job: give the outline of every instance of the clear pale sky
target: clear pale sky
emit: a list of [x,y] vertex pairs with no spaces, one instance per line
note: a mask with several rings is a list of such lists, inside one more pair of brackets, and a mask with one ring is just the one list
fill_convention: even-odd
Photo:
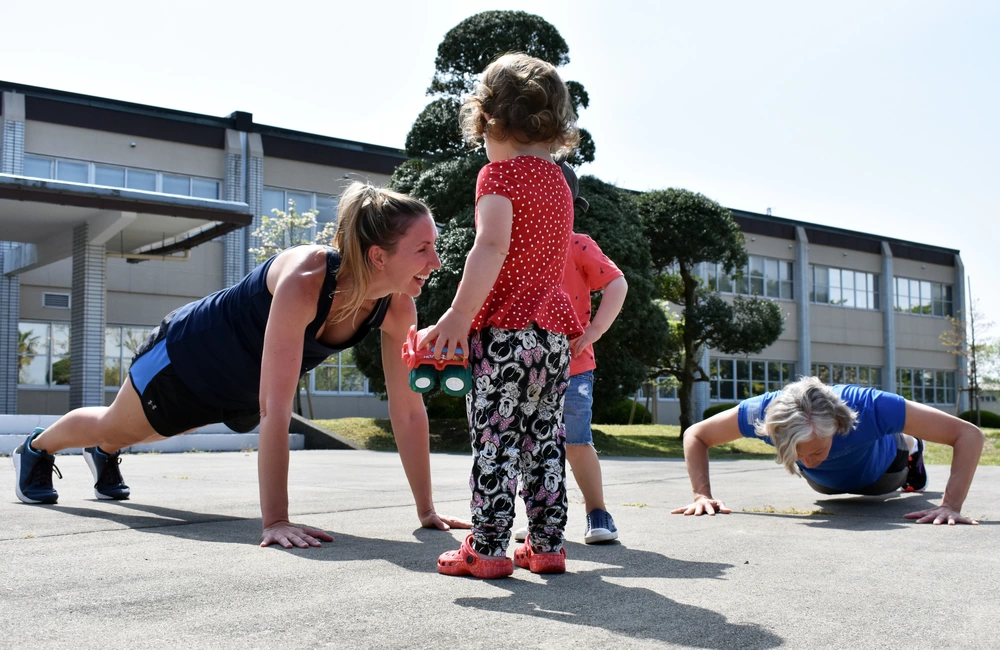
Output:
[[[727,206],[862,231],[960,250],[982,312],[1000,322],[1000,38],[1000,3],[991,1],[767,2],[626,2],[508,2],[505,7],[537,13],[556,26],[569,45],[571,63],[560,70],[565,78],[582,82],[590,94],[591,107],[581,112],[580,124],[591,131],[597,146],[596,161],[581,171],[636,191],[677,186],[700,192]],[[401,148],[413,120],[430,99],[424,94],[433,73],[437,45],[445,33],[465,17],[497,6],[473,0],[450,2],[189,2],[12,2],[2,10],[6,27],[0,43],[0,79],[219,116],[246,110],[260,123]]]

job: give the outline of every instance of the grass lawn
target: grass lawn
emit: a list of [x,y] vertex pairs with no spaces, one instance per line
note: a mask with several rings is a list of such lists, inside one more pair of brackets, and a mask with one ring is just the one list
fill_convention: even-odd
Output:
[[[664,425],[593,425],[595,448],[604,456],[683,458],[683,451],[678,426]],[[345,418],[332,420],[317,420],[318,424],[370,450],[391,451],[396,449],[389,420],[366,418]],[[430,420],[430,434],[431,452],[470,453],[467,422],[463,419],[455,420]],[[742,439],[709,450],[711,458],[746,459],[774,459],[773,449],[759,440]],[[1000,429],[983,429],[987,436],[980,465],[1000,465]],[[951,447],[928,442],[924,460],[929,464],[951,464]]]

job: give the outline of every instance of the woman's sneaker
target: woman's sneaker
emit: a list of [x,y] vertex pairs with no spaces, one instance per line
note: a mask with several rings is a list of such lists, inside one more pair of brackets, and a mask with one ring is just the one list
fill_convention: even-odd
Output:
[[130,495],[130,488],[124,484],[119,468],[121,460],[119,451],[109,455],[96,446],[83,448],[83,455],[92,472],[95,482],[94,487],[95,495],[98,499],[107,500],[121,500],[128,499]]
[[53,488],[52,479],[53,470],[61,478],[61,474],[55,464],[55,456],[32,448],[30,442],[45,430],[41,428],[36,428],[26,441],[16,448],[11,457],[14,469],[16,495],[23,503],[38,504],[55,504],[58,499],[58,492]]
[[924,441],[918,438],[917,441],[917,448],[908,458],[908,473],[906,482],[901,490],[905,492],[920,492],[926,489],[928,482],[928,475],[923,461]]
[[523,527],[516,530],[513,535],[515,541],[519,542],[523,542],[527,539],[528,533],[528,527]]
[[604,510],[596,509],[587,514],[587,526],[584,539],[586,544],[592,544],[612,541],[618,538],[618,532],[611,515]]

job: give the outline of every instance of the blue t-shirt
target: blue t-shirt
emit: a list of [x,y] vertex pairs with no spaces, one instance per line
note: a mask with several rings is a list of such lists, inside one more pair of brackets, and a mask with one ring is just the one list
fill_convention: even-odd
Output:
[[[834,436],[828,457],[815,468],[809,469],[798,463],[801,472],[817,484],[833,489],[848,492],[861,489],[873,483],[883,475],[896,457],[897,445],[894,434],[902,432],[905,424],[905,400],[898,395],[855,385],[835,385],[832,390],[858,415],[856,427],[846,434],[839,433]],[[745,437],[758,438],[773,446],[770,438],[756,435],[754,427],[755,422],[764,420],[767,408],[780,391],[775,391],[743,401],[738,408],[738,423],[741,434]]]

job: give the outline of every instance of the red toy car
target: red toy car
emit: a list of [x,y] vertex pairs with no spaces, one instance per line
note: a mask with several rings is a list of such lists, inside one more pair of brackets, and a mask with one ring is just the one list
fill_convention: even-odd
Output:
[[417,329],[411,325],[407,339],[402,349],[402,358],[410,370],[409,383],[412,390],[421,393],[430,392],[438,382],[443,391],[449,395],[458,396],[464,395],[470,390],[472,383],[471,369],[469,368],[467,355],[460,349],[456,350],[456,357],[450,360],[435,359],[433,347],[417,351]]

